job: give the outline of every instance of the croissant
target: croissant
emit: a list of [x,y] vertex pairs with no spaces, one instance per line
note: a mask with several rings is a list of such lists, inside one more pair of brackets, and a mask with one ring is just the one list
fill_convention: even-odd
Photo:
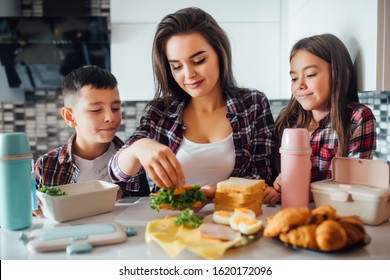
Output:
[[318,247],[316,241],[316,233],[317,225],[313,224],[309,224],[311,225],[305,225],[292,229],[286,233],[281,233],[279,236],[280,240],[286,243],[297,246],[310,249],[318,249]]
[[332,251],[341,249],[347,245],[347,234],[346,232],[339,222],[332,220],[327,220],[318,225],[316,232],[316,241],[318,246],[320,250],[327,251]]
[[266,237],[275,237],[282,233],[289,231],[292,228],[297,226],[304,225],[309,223],[311,219],[311,210],[307,207],[303,207],[301,208],[285,208],[281,210],[277,213],[274,216],[270,217],[266,220],[267,224],[264,230],[263,235]]
[[344,229],[346,231],[347,237],[347,245],[351,245],[359,242],[363,240],[366,234],[365,228],[363,223],[359,217],[355,216],[349,216],[347,217],[341,217],[338,221]]
[[330,219],[335,220],[338,216],[335,209],[332,207],[328,205],[322,205],[312,210],[312,216],[311,223],[317,224],[317,225],[321,223],[326,220]]

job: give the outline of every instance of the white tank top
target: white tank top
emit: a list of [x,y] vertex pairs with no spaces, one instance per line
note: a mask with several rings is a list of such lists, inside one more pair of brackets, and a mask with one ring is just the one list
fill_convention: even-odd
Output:
[[80,172],[77,178],[77,182],[81,182],[93,180],[100,180],[104,181],[111,182],[108,172],[108,163],[110,159],[117,151],[114,144],[111,142],[109,149],[105,153],[98,157],[92,160],[88,160],[80,157],[76,155],[73,155],[75,159],[75,163],[80,170]]
[[232,133],[227,138],[213,143],[198,143],[192,142],[184,137],[176,156],[182,166],[186,180],[186,185],[198,184],[202,186],[206,185],[215,186],[220,181],[227,179],[231,174],[234,168],[235,162],[235,152]]

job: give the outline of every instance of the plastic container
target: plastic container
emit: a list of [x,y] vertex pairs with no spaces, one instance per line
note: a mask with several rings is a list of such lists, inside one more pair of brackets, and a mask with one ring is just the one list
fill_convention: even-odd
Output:
[[311,176],[311,156],[312,150],[310,144],[310,137],[307,129],[301,128],[285,128],[283,133],[280,150],[281,158],[281,182],[282,186],[281,191],[281,208],[294,207],[308,207],[309,201],[310,184]]
[[332,179],[324,180],[311,183],[311,189],[316,207],[326,204],[331,206],[337,210],[338,214],[343,216],[356,215],[360,217],[365,224],[372,225],[378,225],[390,219],[390,199],[389,176],[389,166],[387,162],[379,160],[357,159],[341,157],[335,157],[332,161]]
[[22,236],[22,240],[26,243],[28,249],[33,252],[46,252],[64,250],[69,254],[82,253],[90,252],[94,246],[101,246],[125,242],[129,233],[129,229],[133,230],[133,235],[135,234],[135,230],[130,227],[126,228],[118,223],[114,222],[110,224],[92,224],[68,225],[51,228],[36,229]]
[[22,132],[17,132],[13,133],[0,133],[0,218],[1,228],[8,230],[20,230],[30,227],[32,223],[32,205],[31,196],[32,192],[31,181],[31,165],[32,155],[27,135]]
[[100,214],[112,211],[114,209],[117,193],[119,186],[108,182],[101,181],[95,180],[97,181],[91,181],[73,184],[58,186],[58,187],[67,194],[60,196],[51,196],[41,192],[39,190],[35,193],[42,203],[41,208],[44,216],[59,222],[63,222]]

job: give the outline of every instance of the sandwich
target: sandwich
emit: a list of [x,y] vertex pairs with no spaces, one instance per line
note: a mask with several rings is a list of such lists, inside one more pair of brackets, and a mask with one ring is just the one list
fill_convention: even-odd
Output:
[[247,208],[253,211],[257,215],[262,214],[263,193],[266,187],[264,180],[249,179],[236,177],[231,177],[228,179],[217,183],[217,188],[214,200],[214,207],[216,211],[222,210],[225,211],[233,211],[237,208]]
[[191,185],[189,186],[160,188],[157,193],[150,194],[150,207],[154,210],[158,211],[162,209],[163,210],[183,210],[188,208],[193,209],[201,207],[205,202],[205,196],[200,189],[200,185]]

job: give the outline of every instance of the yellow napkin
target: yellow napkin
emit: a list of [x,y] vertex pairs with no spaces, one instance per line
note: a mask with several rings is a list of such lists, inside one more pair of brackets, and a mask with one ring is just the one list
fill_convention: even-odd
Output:
[[239,235],[234,240],[228,241],[222,241],[203,237],[197,229],[191,229],[184,226],[178,226],[174,224],[175,217],[167,217],[164,219],[158,219],[150,221],[147,225],[145,235],[145,239],[147,243],[151,242],[153,240],[161,246],[169,256],[173,258],[178,256],[185,248],[206,259],[218,259],[222,257],[227,249],[231,247],[235,244],[241,241],[242,237]]

